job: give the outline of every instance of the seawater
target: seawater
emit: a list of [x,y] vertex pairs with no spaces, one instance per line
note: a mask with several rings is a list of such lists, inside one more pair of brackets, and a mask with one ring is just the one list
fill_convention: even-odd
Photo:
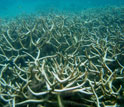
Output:
[[120,6],[124,5],[124,0],[0,0],[0,18],[9,17],[13,17],[23,14],[29,14],[38,12],[43,11],[47,12],[48,11],[52,10],[65,11],[79,11],[89,8],[96,8],[110,6]]

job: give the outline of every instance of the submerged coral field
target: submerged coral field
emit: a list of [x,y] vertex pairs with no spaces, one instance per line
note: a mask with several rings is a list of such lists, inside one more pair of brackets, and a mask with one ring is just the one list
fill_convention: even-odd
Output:
[[55,12],[50,12],[46,14],[34,15],[24,15],[14,18],[10,20],[1,20],[0,25],[0,107],[120,107],[124,105],[124,7],[105,7],[107,8],[85,10],[77,13]]

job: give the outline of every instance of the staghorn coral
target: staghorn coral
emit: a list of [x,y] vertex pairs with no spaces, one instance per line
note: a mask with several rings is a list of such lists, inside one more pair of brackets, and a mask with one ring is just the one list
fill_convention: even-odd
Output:
[[[123,104],[124,94],[124,81],[123,83],[124,75],[124,33],[123,16],[121,12],[123,8],[105,8],[107,9],[95,10],[88,10],[81,13],[71,13],[71,18],[69,14],[50,14],[42,16],[22,16],[12,20],[13,21],[5,22],[1,23],[0,38],[0,100],[0,105],[3,106],[3,105],[8,106],[10,105],[18,107],[18,106],[25,107],[32,106],[42,107],[40,106],[49,107],[57,107],[55,106],[64,107],[81,107],[96,107],[117,106]],[[114,10],[111,12],[110,10]]]

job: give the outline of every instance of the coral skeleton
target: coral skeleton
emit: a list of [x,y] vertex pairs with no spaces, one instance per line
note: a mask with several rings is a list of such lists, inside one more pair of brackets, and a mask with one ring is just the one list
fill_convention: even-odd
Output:
[[124,8],[117,8],[112,7],[103,9],[98,10],[96,9],[83,11],[80,13],[59,13],[36,16],[21,16],[14,19],[10,21],[3,21],[0,25],[0,106],[3,107],[70,107],[115,107],[120,106],[124,104],[124,37],[124,20],[123,15]]

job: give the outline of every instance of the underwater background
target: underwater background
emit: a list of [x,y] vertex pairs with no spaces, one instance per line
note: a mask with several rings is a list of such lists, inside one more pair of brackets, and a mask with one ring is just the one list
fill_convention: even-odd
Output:
[[0,107],[124,107],[124,0],[0,0]]
[[79,11],[89,8],[96,8],[108,6],[119,6],[124,5],[124,0],[0,0],[0,17],[9,17],[16,16],[22,14],[28,14],[42,11],[46,11],[46,12],[51,10],[68,11]]

